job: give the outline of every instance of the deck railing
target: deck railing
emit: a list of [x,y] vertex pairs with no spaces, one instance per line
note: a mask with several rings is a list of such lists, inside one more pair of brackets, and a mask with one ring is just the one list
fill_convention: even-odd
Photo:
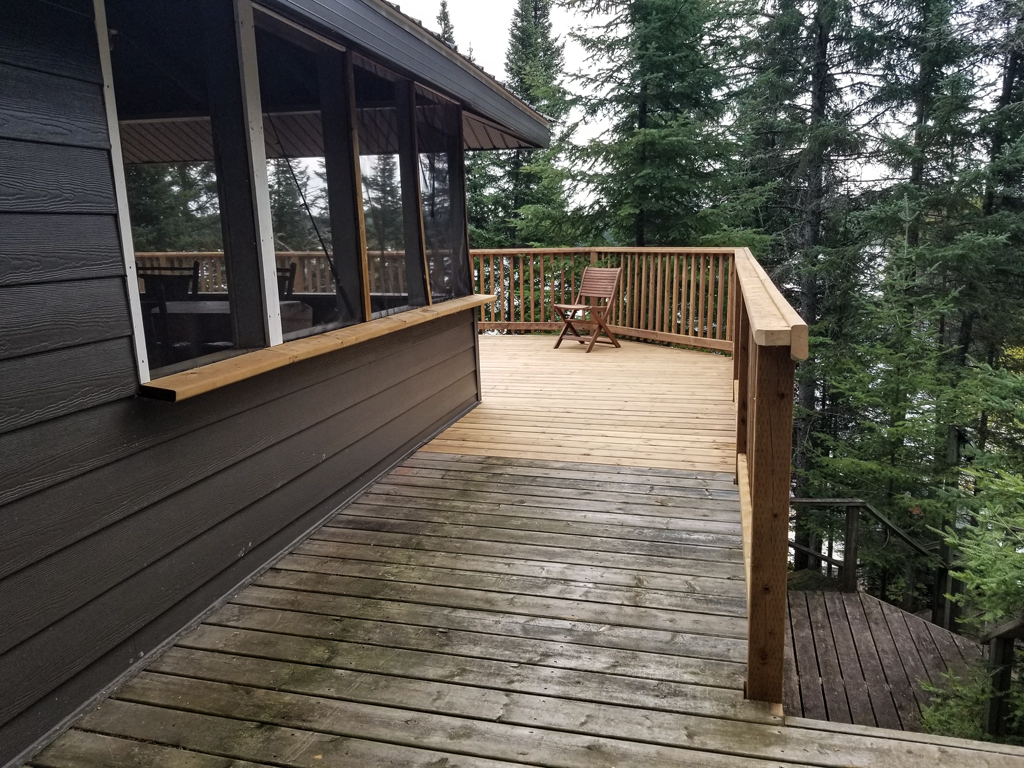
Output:
[[728,351],[732,350],[729,288],[736,249],[706,248],[572,248],[560,249],[472,250],[476,293],[496,295],[495,301],[481,307],[480,324],[481,330],[526,331],[558,331],[562,327],[551,306],[555,303],[573,303],[585,266],[622,267],[623,273],[618,292],[612,303],[611,326],[616,335]]
[[[175,267],[190,268],[196,260],[200,263],[199,293],[223,293],[228,290],[223,252],[140,252],[136,254],[136,263],[155,267]],[[287,267],[293,262],[297,264],[294,293],[334,293],[330,263],[322,251],[280,251],[275,255],[278,267]],[[370,267],[369,284],[371,293],[404,293],[406,266],[404,252],[370,252],[368,262]]]
[[748,641],[746,698],[780,704],[783,699],[783,674],[785,633],[791,467],[795,362],[808,357],[808,329],[747,249],[736,249],[730,294],[734,299],[734,384],[737,413],[737,482],[740,490],[747,591]]

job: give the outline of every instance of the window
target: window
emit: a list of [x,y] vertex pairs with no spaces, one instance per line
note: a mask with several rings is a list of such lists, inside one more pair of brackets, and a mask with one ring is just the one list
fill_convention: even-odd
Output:
[[351,121],[344,52],[309,38],[294,42],[259,26],[256,34],[270,205],[283,336],[285,341],[363,321],[360,271],[361,257],[358,239],[358,213],[351,204],[352,166]]
[[418,150],[423,229],[429,284],[433,302],[439,302],[471,293],[465,211],[464,171],[462,164],[461,116],[458,106],[421,88],[416,89],[416,127]]
[[[112,42],[111,59],[121,134],[127,193],[140,296],[143,330],[151,368],[157,375],[235,352],[236,344],[231,319],[231,283],[222,253],[221,187],[210,127],[210,108],[205,67],[196,66],[194,53],[163,44],[169,34],[203,37],[194,18],[164,9],[142,12],[125,2],[109,2],[108,11]],[[172,114],[188,115],[188,119],[167,120]]]
[[408,82],[388,76],[382,69],[362,62],[354,71],[360,157],[360,169],[366,242],[369,289],[373,316],[378,317],[425,304],[422,239],[417,209],[415,168],[409,161],[414,148],[411,126],[411,89]]
[[111,46],[111,77],[116,97],[128,211],[141,309],[140,324],[153,377],[159,377],[249,351],[366,321],[470,293],[460,107],[373,62],[248,2],[138,4],[132,0],[106,0]]

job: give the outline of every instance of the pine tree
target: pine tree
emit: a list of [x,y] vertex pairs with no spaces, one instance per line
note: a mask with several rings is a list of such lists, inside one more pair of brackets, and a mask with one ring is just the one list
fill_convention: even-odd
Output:
[[454,27],[450,15],[447,0],[441,0],[439,12],[436,20],[438,24],[440,36],[442,40],[450,45],[453,49],[458,50],[454,35]]
[[477,247],[506,247],[524,245],[567,245],[572,237],[566,215],[568,205],[561,159],[568,140],[568,132],[564,122],[569,110],[569,102],[561,81],[564,60],[563,45],[554,37],[550,17],[552,0],[519,0],[512,21],[506,63],[509,90],[553,122],[552,146],[546,150],[512,150],[474,154],[467,166],[472,246]]
[[309,201],[309,185],[310,181],[308,171],[296,162],[284,159],[274,159],[269,161],[268,177],[272,224],[277,251],[308,251],[320,248],[313,224],[303,202],[303,195]]
[[701,211],[720,197],[723,167],[730,152],[721,127],[725,106],[719,94],[726,81],[716,57],[715,27],[722,22],[721,9],[708,0],[566,0],[566,5],[587,17],[608,13],[611,19],[588,35],[575,35],[587,53],[592,70],[575,77],[586,93],[582,98],[586,119],[608,120],[611,125],[604,136],[587,144],[577,155],[583,170],[580,178],[595,194],[588,211],[594,233],[607,233],[613,241],[641,246],[694,244],[709,230]]
[[212,163],[176,163],[168,164],[126,165],[126,181],[134,246],[137,251],[214,251],[222,249],[216,176]]

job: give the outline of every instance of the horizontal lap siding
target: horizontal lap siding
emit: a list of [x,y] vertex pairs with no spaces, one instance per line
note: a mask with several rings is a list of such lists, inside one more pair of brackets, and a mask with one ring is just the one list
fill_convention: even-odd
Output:
[[168,404],[138,399],[122,250],[119,241],[91,6],[89,0],[0,0],[0,84],[10,97],[0,108],[0,529],[0,764],[9,762],[281,552],[403,455],[477,402],[474,319],[469,311],[272,372],[182,403]]

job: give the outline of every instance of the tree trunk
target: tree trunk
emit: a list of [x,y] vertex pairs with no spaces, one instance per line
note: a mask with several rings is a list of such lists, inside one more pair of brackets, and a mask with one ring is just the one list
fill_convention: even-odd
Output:
[[[802,207],[798,243],[800,257],[800,314],[811,327],[817,321],[818,305],[817,253],[822,237],[822,213],[825,184],[826,149],[815,135],[826,119],[830,94],[829,48],[831,31],[819,1],[813,20],[814,40],[811,89],[810,133],[805,179],[805,192]],[[807,496],[805,473],[810,469],[814,434],[817,428],[819,379],[811,357],[797,381],[797,402],[801,412],[795,422],[794,466],[797,471],[795,492],[797,496]],[[808,555],[797,552],[795,556],[795,568],[807,567]],[[807,547],[810,543],[808,535],[800,532],[798,516],[797,542]]]

